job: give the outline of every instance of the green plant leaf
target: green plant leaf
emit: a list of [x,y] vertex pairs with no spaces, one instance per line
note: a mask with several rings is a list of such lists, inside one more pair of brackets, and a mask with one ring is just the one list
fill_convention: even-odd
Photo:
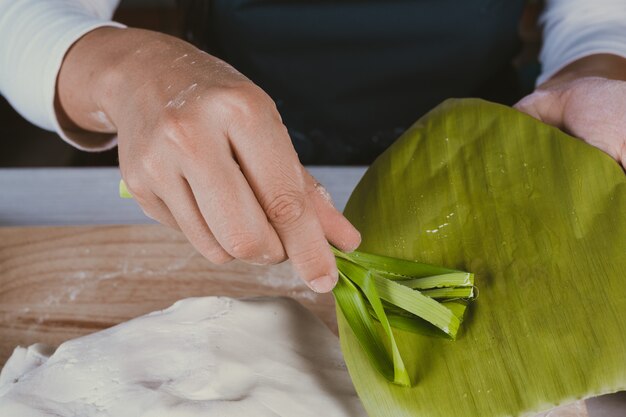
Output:
[[[360,251],[474,272],[480,287],[480,301],[466,306],[460,301],[443,301],[446,308],[465,321],[456,341],[434,336],[443,334],[431,325],[387,303],[383,304],[404,364],[415,386],[408,388],[392,384],[374,368],[344,316],[338,315],[342,349],[356,388],[370,417],[522,417],[577,399],[626,389],[626,232],[626,177],[620,166],[605,153],[513,109],[495,104],[472,99],[448,101],[417,122],[371,166],[347,203],[345,214],[363,235]],[[406,286],[407,276],[421,273],[393,262],[384,267],[403,277],[394,283]],[[424,276],[454,273],[435,268],[424,272]],[[386,293],[376,286],[382,300]],[[364,304],[373,322],[369,305]]]
[[368,310],[368,306],[362,294],[357,288],[344,274],[340,272],[338,281],[333,291],[341,316],[350,327],[354,336],[359,342],[368,358],[370,363],[388,380],[394,381],[394,367],[393,360],[387,351],[383,343],[375,326],[374,321]]
[[454,339],[461,321],[447,308],[431,298],[423,295],[419,292],[387,279],[352,262],[338,257],[337,262],[339,270],[341,271],[362,289],[367,285],[373,285],[377,296],[400,309],[413,314],[425,320],[438,328]]
[[386,256],[355,251],[351,253],[339,255],[347,259],[351,260],[369,269],[377,271],[384,276],[390,279],[406,279],[428,277],[445,274],[456,273],[461,272],[454,270],[399,258],[394,258]]
[[134,197],[132,195],[128,189],[124,180],[120,180],[119,183],[119,188],[118,190],[120,198],[131,199]]
[[[403,330],[430,337],[450,338],[449,336],[431,324],[413,315],[393,306],[388,306],[385,311],[389,322],[392,328]],[[462,322],[467,307],[467,303],[461,300],[455,300],[453,301],[445,301],[441,303],[452,311],[455,316]],[[370,308],[371,315],[376,318]]]
[[[454,272],[452,273],[447,273],[439,275],[430,276],[414,279],[405,279],[397,281],[401,284],[410,288],[422,290],[439,288],[454,287],[472,287],[474,284],[474,274],[463,272]],[[386,277],[388,275],[381,274]]]
[[[343,313],[344,318],[352,328],[360,344],[376,368],[389,381],[402,386],[411,386],[411,381],[398,348],[392,328],[394,324],[400,328],[440,337],[433,329],[441,330],[452,339],[456,338],[465,308],[460,309],[451,303],[441,303],[436,299],[443,300],[472,299],[474,295],[473,275],[425,265],[415,262],[357,252],[346,254],[333,247],[341,282],[339,293],[335,292],[336,303]],[[400,283],[427,280],[432,286],[429,296]],[[392,272],[393,278],[388,278],[383,267],[398,270],[397,265],[402,265],[405,280],[398,281],[398,274]],[[367,319],[367,312],[382,328],[386,342]],[[387,355],[380,354],[382,345],[389,346],[391,358]],[[423,276],[425,270],[443,274],[432,277]],[[446,287],[451,282],[465,286],[461,287]],[[390,312],[393,323],[386,316]],[[421,278],[409,275],[413,273]],[[393,374],[388,370],[393,368]],[[368,303],[362,298],[363,294]],[[358,299],[358,306],[354,305]]]
[[396,282],[386,279],[376,274],[371,274],[373,275],[377,290],[381,298],[390,303],[427,321],[441,330],[452,338],[456,338],[457,331],[460,325],[460,320],[448,309],[432,298],[424,296],[418,291],[413,290]]
[[[466,308],[456,308],[458,304],[442,303],[436,300],[453,300],[464,299],[469,300],[474,297],[473,274],[458,272],[412,261],[359,252],[343,253],[332,246],[342,283],[340,295],[335,297],[345,319],[353,329],[362,347],[373,362],[375,367],[391,382],[403,386],[411,386],[411,380],[405,367],[393,333],[392,326],[434,336],[440,336],[439,332],[443,332],[453,340],[456,336]],[[374,320],[381,325],[386,342],[381,337],[364,317],[366,309]],[[377,354],[381,345],[389,346],[391,353],[391,363],[388,355]],[[360,300],[358,311],[354,307],[343,303],[354,303],[352,298]],[[426,288],[427,296],[412,287]],[[441,275],[425,276],[426,272],[437,273]],[[346,294],[359,291],[350,298]],[[390,375],[389,368],[393,368],[393,379]],[[369,305],[360,296],[364,295]],[[392,320],[388,320],[388,311]]]
[[404,365],[382,303],[378,293],[376,284],[372,273],[366,269],[344,259],[337,259],[339,270],[344,278],[348,279],[358,286],[368,301],[375,318],[381,324],[391,350],[393,373],[393,378],[390,380],[397,384],[405,386],[410,386],[411,382]]
[[454,287],[452,288],[438,288],[425,290],[421,291],[422,295],[438,300],[445,299],[474,299],[474,287]]

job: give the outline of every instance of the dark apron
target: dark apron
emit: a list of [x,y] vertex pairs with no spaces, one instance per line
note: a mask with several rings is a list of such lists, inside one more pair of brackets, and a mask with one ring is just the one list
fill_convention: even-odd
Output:
[[518,88],[511,62],[520,47],[517,31],[524,0],[430,0],[396,1],[215,0],[210,4],[209,41],[212,52],[226,60],[260,86],[275,100],[302,162],[306,164],[369,164],[419,117],[445,99],[452,97],[480,97],[510,105],[518,96]]

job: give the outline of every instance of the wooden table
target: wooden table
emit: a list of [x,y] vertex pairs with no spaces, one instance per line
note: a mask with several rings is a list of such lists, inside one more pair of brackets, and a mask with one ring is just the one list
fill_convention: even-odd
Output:
[[[296,299],[315,314],[335,332],[336,326],[332,296],[314,294],[304,286],[287,263],[269,267],[255,267],[236,262],[223,266],[214,266],[197,254],[181,234],[156,225],[44,227],[0,227],[0,367],[16,345],[26,346],[38,342],[56,345],[68,339],[103,329],[145,313],[166,307],[180,299],[193,296],[218,295],[245,297],[260,295],[288,296]],[[112,198],[119,178],[114,170],[60,170],[48,173],[43,170],[26,170],[21,178],[17,170],[0,170],[0,224],[71,224],[74,215],[79,217],[76,223],[85,224],[101,221],[123,223],[129,219],[135,221],[138,215],[132,201]],[[626,401],[623,394],[587,401],[589,413],[583,401],[550,413],[550,417],[623,417]],[[341,208],[347,198],[346,190],[350,191],[364,170],[356,168],[333,171],[332,167],[315,172],[320,179],[343,178],[343,182],[325,182]]]

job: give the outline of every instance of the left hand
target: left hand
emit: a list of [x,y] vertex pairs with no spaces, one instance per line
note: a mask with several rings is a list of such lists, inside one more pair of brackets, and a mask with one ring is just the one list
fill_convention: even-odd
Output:
[[626,59],[611,55],[594,55],[582,59],[568,66],[548,81],[540,86],[535,91],[518,102],[514,107],[548,124],[555,126],[572,135],[577,137],[607,153],[626,168]]

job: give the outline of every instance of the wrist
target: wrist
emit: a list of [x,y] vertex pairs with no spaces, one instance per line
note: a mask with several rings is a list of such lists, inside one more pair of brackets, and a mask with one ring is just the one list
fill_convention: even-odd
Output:
[[196,48],[178,39],[158,33],[139,29],[103,27],[90,32],[74,44],[68,52],[62,65],[57,84],[57,101],[63,127],[101,132],[114,132],[125,115],[129,100],[139,90],[148,83],[158,83],[162,73],[173,70],[163,62],[171,62],[174,56],[184,50],[199,53]]
[[609,79],[626,81],[626,58],[617,55],[609,54],[594,54],[579,59],[569,64],[554,75],[548,80],[539,86],[539,90],[551,87],[561,83],[573,81],[580,78],[589,77],[599,77]]
[[[59,72],[57,81],[56,102],[57,112],[61,126],[67,130],[86,130],[100,132],[113,132],[115,128],[103,111],[102,101],[103,97],[102,92],[106,91],[105,86],[110,78],[111,68],[115,67],[118,61],[118,57],[109,53],[107,43],[111,36],[126,29],[107,27],[101,27],[89,32],[73,44],[65,56]],[[107,123],[101,123],[95,115],[99,115]]]

